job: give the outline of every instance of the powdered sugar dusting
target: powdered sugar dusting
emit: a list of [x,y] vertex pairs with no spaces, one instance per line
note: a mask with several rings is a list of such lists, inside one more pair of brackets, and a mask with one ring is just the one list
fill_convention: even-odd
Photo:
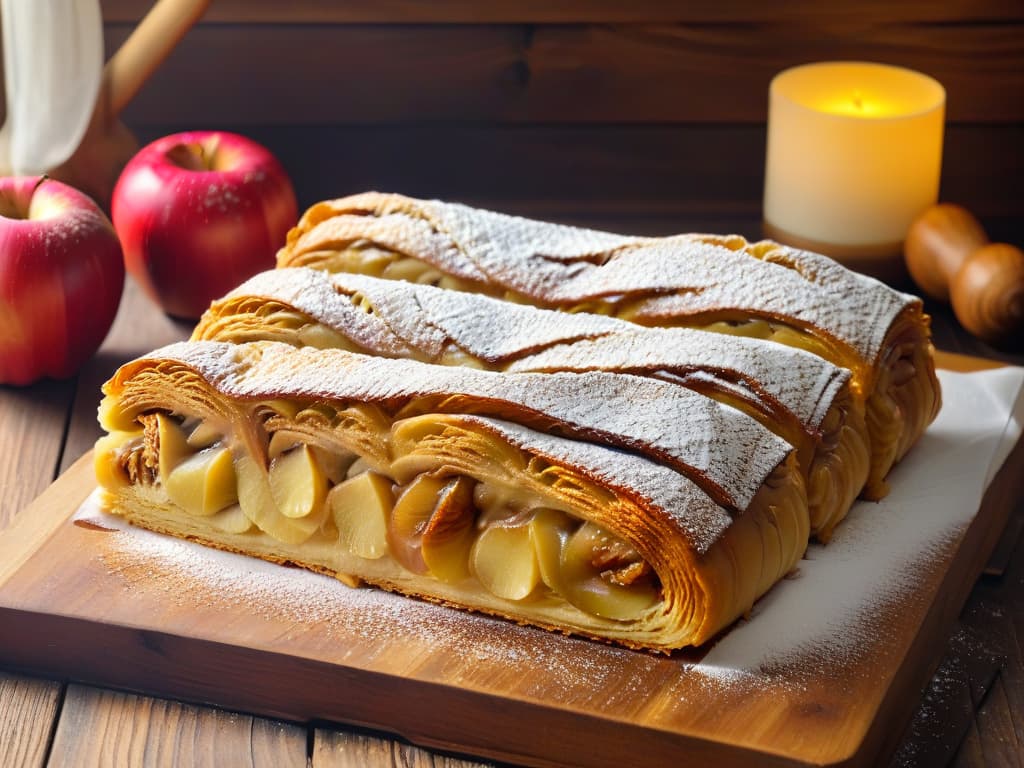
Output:
[[[454,347],[494,368],[512,371],[557,371],[618,370],[648,374],[666,372],[678,375],[701,371],[725,389],[738,378],[789,410],[808,428],[816,428],[850,373],[811,353],[763,340],[725,335],[684,328],[645,328],[613,318],[586,313],[570,314],[510,303],[482,295],[445,290],[430,286],[342,273],[332,274],[305,268],[283,268],[258,274],[213,306],[206,328],[214,328],[213,318],[232,313],[240,302],[255,297],[292,306],[372,353],[432,361]],[[353,303],[353,295],[367,299],[372,311]],[[216,338],[202,334],[202,324],[196,338]],[[757,399],[749,389],[744,396]]]
[[[468,613],[373,588],[351,588],[330,577],[214,549],[137,528],[102,512],[95,493],[75,517],[116,533],[103,536],[96,555],[108,575],[122,579],[125,588],[155,592],[170,605],[227,616],[243,614],[275,624],[293,625],[288,636],[314,626],[335,661],[372,665],[376,651],[388,654],[391,663],[400,652],[416,651],[409,661],[409,675],[418,676],[419,654],[448,648],[451,656],[470,686],[476,682],[474,667],[501,668],[513,673],[522,667],[544,671],[544,677],[530,684],[547,689],[554,683],[567,696],[586,700],[602,689],[606,706],[637,699],[645,684],[645,675],[657,670],[662,659],[588,641],[549,634],[483,615]],[[623,663],[638,666],[640,674],[624,684],[620,674]],[[522,693],[540,695],[528,685]]]
[[857,502],[829,545],[811,544],[796,578],[782,582],[757,603],[750,619],[737,625],[701,662],[701,672],[712,675],[767,674],[777,668],[807,665],[808,659],[817,659],[819,665],[843,665],[879,653],[892,629],[885,608],[898,605],[903,612],[929,597],[919,591],[952,550],[975,515],[988,481],[990,464],[1000,464],[1006,458],[1006,446],[1015,444],[1024,422],[1024,400],[1021,396],[1024,369],[1005,369],[979,374],[938,373],[947,395],[944,407],[913,452],[892,472],[892,493],[881,503]]
[[416,398],[462,396],[465,400],[451,407],[527,423],[532,427],[558,431],[583,440],[595,440],[642,454],[681,471],[720,501],[744,511],[770,472],[790,453],[793,447],[751,417],[734,408],[671,383],[630,375],[602,372],[509,375],[458,367],[434,366],[410,360],[382,358],[336,350],[323,350],[266,342],[239,345],[216,342],[182,342],[158,350],[122,369],[131,374],[151,361],[174,360],[192,367],[224,394],[241,400],[268,399],[284,396],[342,401],[404,403]]
[[343,220],[348,243],[358,239],[360,229],[367,231],[367,238],[423,260],[441,271],[487,285],[494,290],[513,290],[544,306],[570,306],[596,298],[633,306],[632,320],[658,323],[728,308],[763,317],[792,320],[797,325],[817,328],[853,349],[872,364],[896,315],[919,300],[851,271],[822,256],[780,246],[762,261],[740,237],[720,238],[693,235],[658,239],[625,236],[531,220],[434,200],[422,201],[397,195],[363,194],[315,205],[296,227],[301,234],[278,254],[281,267],[298,262],[303,254],[329,248],[336,240],[334,219]]
[[[159,590],[165,600],[219,616],[240,613],[273,620],[274,640],[290,651],[296,637],[324,634],[320,650],[328,660],[373,668],[378,653],[393,670],[396,655],[404,660],[408,676],[440,680],[488,691],[506,691],[629,717],[626,707],[649,702],[664,709],[644,710],[645,720],[670,724],[684,712],[689,723],[711,696],[724,706],[743,708],[750,697],[781,696],[818,701],[823,680],[832,688],[831,697],[850,687],[850,676],[880,675],[893,666],[878,659],[904,651],[891,643],[893,621],[919,616],[934,597],[935,576],[973,518],[990,471],[1004,460],[1024,425],[1023,370],[1006,369],[970,375],[939,372],[948,400],[914,452],[894,471],[892,496],[880,504],[858,503],[828,546],[813,545],[797,576],[779,583],[756,606],[751,617],[728,630],[704,656],[684,651],[664,658],[562,636],[370,589],[351,589],[327,577],[220,552],[134,528],[99,511],[95,495],[76,516],[117,533],[102,533],[95,554],[105,571],[126,589]],[[285,637],[279,637],[280,622],[292,625]],[[506,425],[512,436],[520,428]]]

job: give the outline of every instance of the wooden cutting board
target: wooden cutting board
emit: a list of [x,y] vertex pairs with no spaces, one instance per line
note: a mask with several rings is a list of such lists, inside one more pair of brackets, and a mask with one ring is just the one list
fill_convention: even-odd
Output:
[[[915,588],[880,604],[843,656],[778,665],[755,676],[708,674],[700,654],[650,655],[555,635],[370,590],[352,590],[326,577],[213,551],[118,525],[81,507],[94,488],[90,455],[83,457],[27,509],[0,539],[0,664],[14,669],[301,721],[329,720],[390,731],[427,746],[531,765],[676,765],[681,759],[719,766],[872,765],[897,742],[944,647],[948,631],[1001,532],[1012,503],[1024,489],[1024,441],[1020,442],[986,492],[979,512],[959,536],[934,550],[915,574]],[[986,361],[943,355],[942,366],[960,370],[991,367]]]

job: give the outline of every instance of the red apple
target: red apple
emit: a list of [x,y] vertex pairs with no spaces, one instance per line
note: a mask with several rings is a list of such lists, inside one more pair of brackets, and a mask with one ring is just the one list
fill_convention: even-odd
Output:
[[37,177],[0,177],[0,383],[27,384],[46,376],[61,378],[75,373],[84,361],[96,351],[111,326],[119,304],[125,277],[120,245],[110,221],[88,196],[58,181]]
[[115,187],[112,202],[112,218],[123,248],[127,270],[170,316],[197,318],[212,302],[255,273],[274,267],[276,250],[284,244],[287,232],[297,221],[297,203],[291,183],[281,165],[266,148],[240,135],[217,131],[193,131],[160,138],[139,151],[125,167]]

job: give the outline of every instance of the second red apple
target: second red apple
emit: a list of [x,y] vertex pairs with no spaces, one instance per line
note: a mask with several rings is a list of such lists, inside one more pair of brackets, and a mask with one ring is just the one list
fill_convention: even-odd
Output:
[[160,138],[144,148],[126,165],[113,192],[112,218],[124,252],[126,269],[170,316],[196,319],[210,303],[255,273],[274,267],[275,255],[298,216],[294,189],[280,163],[266,148],[240,135],[217,131],[193,131]]

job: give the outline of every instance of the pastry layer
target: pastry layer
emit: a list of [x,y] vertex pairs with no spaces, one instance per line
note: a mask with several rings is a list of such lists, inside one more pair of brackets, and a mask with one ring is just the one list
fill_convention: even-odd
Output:
[[[726,511],[673,462],[644,450],[624,450],[568,436],[563,413],[541,420],[513,401],[468,394],[437,401],[394,384],[397,370],[413,381],[415,368],[435,376],[446,369],[405,361],[378,361],[385,365],[348,365],[357,355],[268,344],[232,345],[197,342],[168,347],[124,366],[106,386],[100,421],[109,434],[96,444],[97,473],[111,511],[145,527],[276,561],[284,561],[414,595],[547,627],[659,650],[704,642],[742,613],[800,560],[808,535],[806,496],[794,453],[788,450],[770,467],[743,513]],[[484,415],[423,406],[456,402],[486,405]],[[488,379],[526,381],[531,375],[477,374]],[[562,374],[540,377],[551,382],[585,375]],[[636,378],[633,388],[655,382]],[[386,393],[358,398],[354,392]],[[615,407],[605,400],[603,415]]]
[[940,396],[933,363],[928,322],[919,300],[845,269],[825,257],[768,242],[750,243],[740,237],[689,235],[658,239],[623,236],[534,221],[447,203],[372,192],[313,205],[304,215],[278,255],[278,266],[306,266],[428,283],[561,310],[609,314],[644,325],[693,326],[724,333],[769,339],[816,353],[853,372],[853,393],[864,404],[872,447],[872,465],[865,493],[873,499],[885,495],[885,475],[913,444],[938,411]]
[[846,513],[866,481],[870,461],[862,410],[849,391],[849,372],[807,352],[757,339],[733,338],[691,329],[648,329],[608,317],[586,314],[564,314],[496,300],[485,296],[351,274],[329,274],[319,270],[285,268],[259,274],[211,306],[195,330],[192,338],[239,342],[266,340],[328,348],[352,349],[379,355],[515,372],[610,371],[655,377],[705,394],[744,410],[797,448],[808,489],[812,532],[825,540]]

